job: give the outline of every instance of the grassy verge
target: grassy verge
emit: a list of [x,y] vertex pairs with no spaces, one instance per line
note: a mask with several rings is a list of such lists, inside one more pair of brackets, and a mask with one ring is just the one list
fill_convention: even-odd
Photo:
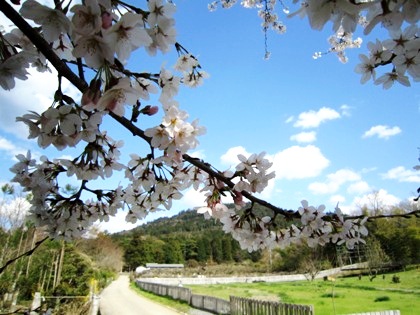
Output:
[[289,303],[314,305],[316,314],[345,314],[389,310],[400,310],[403,315],[417,315],[420,308],[420,269],[396,273],[394,274],[400,278],[400,283],[392,283],[393,274],[389,274],[384,277],[379,276],[371,282],[367,277],[357,278],[359,277],[345,278],[339,278],[334,281],[317,280],[312,282],[306,281],[274,283],[244,283],[217,285],[191,285],[185,286],[192,289],[193,293],[219,297],[228,300],[230,295],[268,300],[274,300]]
[[175,300],[169,297],[164,297],[149,293],[140,289],[135,283],[131,282],[130,285],[131,289],[135,291],[136,293],[141,295],[157,303],[164,305],[177,311],[184,314],[188,314],[191,309],[191,308],[187,303],[177,300]]

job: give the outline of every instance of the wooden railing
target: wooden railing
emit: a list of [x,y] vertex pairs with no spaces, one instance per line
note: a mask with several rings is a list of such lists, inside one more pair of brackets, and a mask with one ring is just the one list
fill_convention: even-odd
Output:
[[230,314],[233,315],[314,315],[314,309],[312,305],[305,305],[291,304],[269,301],[258,300],[246,298],[231,296],[230,299]]

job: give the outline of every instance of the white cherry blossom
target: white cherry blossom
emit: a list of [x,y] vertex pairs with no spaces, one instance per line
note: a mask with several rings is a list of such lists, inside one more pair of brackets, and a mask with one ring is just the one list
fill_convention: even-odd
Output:
[[360,82],[363,84],[370,80],[371,78],[375,79],[376,75],[375,67],[375,63],[373,59],[369,58],[365,55],[361,54],[360,56],[359,54],[359,59],[363,62],[357,66],[355,69],[355,72],[361,74],[362,76]]
[[378,85],[383,85],[384,89],[387,89],[391,88],[395,81],[405,86],[410,86],[410,83],[408,77],[396,71],[392,71],[394,72],[388,72],[384,74],[375,80],[375,84]]
[[10,57],[5,60],[0,62],[0,85],[3,89],[8,90],[12,90],[15,86],[15,79],[26,80],[28,73],[26,70],[25,64],[22,65],[21,55],[17,54]]
[[122,16],[120,20],[110,28],[104,32],[104,37],[111,47],[115,47],[116,53],[121,62],[125,63],[128,59],[132,51],[142,46],[148,46],[152,44],[152,39],[144,28],[143,16],[137,14],[128,12]]
[[147,22],[152,26],[161,24],[163,20],[164,21],[172,18],[172,16],[176,11],[176,7],[173,3],[167,2],[165,4],[164,0],[149,0],[147,3],[149,11],[149,14],[147,18]]
[[101,111],[106,110],[111,111],[120,116],[123,116],[125,111],[125,105],[134,105],[136,101],[140,96],[139,91],[133,87],[131,80],[128,78],[121,78],[117,84],[105,92],[99,100],[95,107],[97,109]]
[[100,68],[108,62],[112,63],[114,58],[114,52],[109,44],[101,37],[97,35],[88,35],[80,37],[76,42],[76,46],[73,50],[73,56],[77,58],[84,58],[87,65],[93,68]]
[[94,35],[100,31],[102,25],[101,10],[99,5],[96,0],[85,0],[83,4],[77,4],[72,7],[71,10],[74,14],[72,18],[74,29],[77,34],[86,36],[90,35]]
[[58,39],[62,33],[71,33],[71,23],[62,11],[56,9],[52,9],[44,5],[39,4],[36,0],[26,0],[22,5],[20,12],[24,17],[32,20],[37,24],[42,26],[42,33],[45,39],[49,42],[53,42]]

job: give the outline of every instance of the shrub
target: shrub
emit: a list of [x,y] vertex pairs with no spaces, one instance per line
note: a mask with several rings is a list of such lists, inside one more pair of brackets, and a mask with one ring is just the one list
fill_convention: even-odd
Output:
[[388,301],[391,299],[387,296],[379,296],[381,297],[377,297],[374,301],[375,302],[379,302]]
[[400,277],[399,277],[395,275],[392,277],[392,282],[395,283],[400,283]]
[[326,294],[322,294],[321,297],[324,298],[337,298],[342,296],[337,293],[324,293]]

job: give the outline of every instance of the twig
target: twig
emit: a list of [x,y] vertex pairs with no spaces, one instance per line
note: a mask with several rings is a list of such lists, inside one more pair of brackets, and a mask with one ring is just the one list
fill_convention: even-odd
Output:
[[6,262],[1,268],[0,266],[0,274],[11,264],[22,257],[32,255],[39,246],[50,237],[48,236],[43,239],[39,241],[36,242],[34,247],[31,249]]

